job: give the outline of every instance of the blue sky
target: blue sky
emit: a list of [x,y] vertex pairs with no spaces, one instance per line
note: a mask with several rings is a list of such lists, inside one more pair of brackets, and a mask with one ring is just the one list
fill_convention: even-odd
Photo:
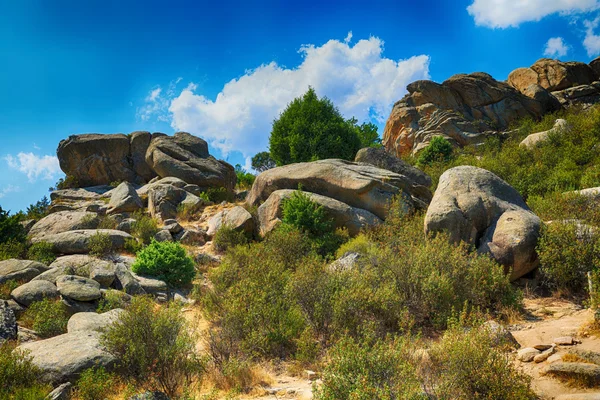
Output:
[[530,65],[544,55],[565,60],[589,61],[600,54],[600,0],[469,0],[282,2],[121,1],[21,0],[0,0],[0,205],[15,212],[40,199],[61,175],[55,155],[58,142],[70,134],[92,132],[109,133],[145,130],[171,133],[183,129],[209,140],[212,153],[233,163],[245,164],[251,155],[266,148],[271,122],[291,99],[305,91],[309,84],[333,100],[345,116],[374,121],[382,128],[393,103],[405,94],[405,86],[413,80],[425,78],[441,81],[456,73],[484,71],[503,81],[514,68]]

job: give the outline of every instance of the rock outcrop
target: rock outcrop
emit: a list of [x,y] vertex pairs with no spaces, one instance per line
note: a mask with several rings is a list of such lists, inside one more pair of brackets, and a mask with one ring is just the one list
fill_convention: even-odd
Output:
[[378,148],[368,147],[358,151],[355,157],[355,162],[360,162],[369,164],[379,168],[385,169],[407,177],[417,184],[427,187],[431,186],[432,182],[431,178],[424,172],[387,152],[384,148]]
[[[342,202],[329,197],[324,196],[308,192],[304,192],[311,200],[324,208],[328,216],[333,219],[334,226],[337,228],[346,228],[351,236],[357,235],[361,229],[379,224],[383,221],[372,213],[363,209],[352,207]],[[283,201],[291,196],[295,190],[284,189],[273,192],[269,197],[258,209],[259,235],[264,236],[272,230],[281,222]]]
[[0,284],[4,283],[11,280],[18,281],[23,281],[27,282],[49,269],[49,267],[39,262],[27,260],[10,259],[8,260],[0,261]]
[[119,134],[91,134],[73,135],[60,142],[57,152],[61,168],[69,178],[80,187],[106,185],[115,182],[128,182],[134,184],[144,184],[156,177],[178,177],[190,184],[194,184],[203,189],[222,186],[231,191],[237,182],[234,167],[224,161],[220,161],[209,155],[207,142],[186,132],[178,132],[173,137],[163,134],[138,131],[129,135]]
[[457,146],[480,143],[488,136],[507,132],[512,122],[527,116],[537,119],[547,113],[577,104],[585,106],[600,102],[600,57],[589,64],[548,59],[540,59],[529,68],[518,68],[509,75],[507,82],[498,82],[486,73],[459,74],[453,76],[441,84],[430,81],[416,81],[407,86],[408,94],[394,105],[385,127],[383,142],[387,151],[396,155],[413,154],[426,147],[434,136],[443,136]]
[[116,187],[112,193],[108,206],[107,212],[110,214],[133,212],[137,211],[143,207],[143,203],[134,186],[128,182],[123,182]]
[[50,214],[39,221],[32,227],[29,233],[29,237],[34,237],[40,239],[46,236],[73,230],[86,229],[96,229],[100,221],[96,213],[84,211],[62,211]]
[[53,245],[56,252],[60,254],[70,255],[71,254],[88,254],[90,250],[89,244],[92,237],[98,234],[106,235],[111,243],[111,251],[118,251],[123,249],[127,239],[132,239],[132,236],[122,231],[107,229],[101,229],[95,230],[74,230],[46,236],[42,238],[32,238],[33,243],[41,241],[45,241]]
[[399,156],[414,153],[425,147],[434,136],[442,136],[459,146],[480,143],[488,136],[507,129],[512,122],[524,117],[540,118],[546,112],[553,111],[539,101],[526,96],[504,82],[497,81],[486,73],[456,74],[441,84],[430,81],[416,81],[407,86],[408,94],[395,104],[385,127],[383,141],[386,150]]
[[456,242],[463,241],[476,247],[479,252],[489,254],[509,271],[513,280],[520,277],[536,268],[538,264],[537,254],[535,250],[542,222],[527,206],[518,192],[504,181],[489,171],[470,166],[460,166],[446,171],[441,177],[437,188],[425,218],[425,233],[443,232],[449,235],[451,241]]
[[417,184],[407,177],[393,172],[362,163],[357,163],[336,159],[330,159],[311,162],[293,164],[268,170],[260,174],[255,181],[247,199],[248,204],[257,206],[268,199],[273,192],[283,189],[290,189],[295,190],[300,185],[304,191],[319,194],[345,203],[350,206],[368,211],[382,219],[386,217],[390,202],[395,195],[402,195],[408,207],[414,209],[423,209],[427,207],[431,198],[431,194],[428,188]]
[[209,220],[207,234],[209,237],[214,236],[221,226],[226,225],[237,231],[243,232],[244,233],[251,237],[254,232],[254,221],[251,214],[247,210],[240,206],[237,206],[231,209],[222,211],[216,214]]

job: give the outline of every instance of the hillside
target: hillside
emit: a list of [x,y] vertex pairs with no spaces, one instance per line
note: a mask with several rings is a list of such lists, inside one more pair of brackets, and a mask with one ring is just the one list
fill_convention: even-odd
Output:
[[529,68],[517,69],[502,83],[483,73],[454,76],[441,84],[421,80],[408,85],[409,94],[394,106],[385,129],[383,145],[360,149],[352,160],[327,158],[267,168],[255,177],[209,154],[207,142],[187,132],[72,135],[59,143],[57,153],[65,177],[52,192],[50,204],[40,203],[22,215],[0,214],[0,399],[54,399],[169,399],[272,398],[359,399],[600,399],[600,211],[600,103],[600,58],[589,64],[542,59]]

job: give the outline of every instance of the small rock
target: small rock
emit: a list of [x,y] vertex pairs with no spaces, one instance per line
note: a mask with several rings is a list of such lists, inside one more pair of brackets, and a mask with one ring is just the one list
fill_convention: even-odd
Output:
[[167,230],[168,231],[173,235],[180,233],[182,230],[183,232],[183,228],[176,220],[174,223],[168,224],[165,223],[163,230]]
[[40,340],[40,338],[36,332],[32,330],[22,327],[18,327],[18,341],[19,343],[23,343],[34,342]]
[[312,381],[316,380],[318,377],[316,372],[309,370],[305,370],[304,373],[307,380]]
[[124,263],[119,263],[121,264],[117,264],[115,272],[116,280],[116,289],[125,291],[128,295],[141,295],[146,293],[139,283],[128,269]]
[[67,308],[67,310],[70,315],[78,313],[89,312],[95,312],[97,307],[96,302],[83,302],[79,301],[66,297],[62,297],[61,301],[63,305]]
[[544,351],[549,349],[553,347],[552,345],[543,344],[539,344],[532,347],[536,349],[538,350],[543,351]]
[[133,277],[135,278],[146,293],[154,293],[163,292],[167,291],[167,285],[164,281],[153,278],[141,276],[136,274],[132,272]]
[[173,241],[173,239],[172,234],[167,230],[166,229],[159,231],[154,237],[154,239],[158,242],[162,242]]
[[56,388],[47,396],[47,400],[71,400],[71,396],[72,384],[69,382],[62,384]]
[[16,318],[19,319],[22,314],[26,311],[26,308],[21,305],[14,300],[13,299],[9,299],[4,301],[7,307],[12,310]]
[[554,338],[553,342],[557,345],[568,345],[568,346],[576,344],[575,343],[573,337],[569,336],[566,336],[562,337]]
[[558,362],[562,361],[562,355],[560,354],[554,354],[547,359],[548,363],[551,363]]
[[205,244],[205,232],[199,230],[191,229],[187,229],[181,233],[178,237],[178,241],[183,244],[193,246],[201,246]]
[[536,355],[540,354],[542,352],[534,348],[530,347],[528,348],[524,348],[518,351],[517,354],[517,359],[523,362],[532,362]]
[[533,361],[536,363],[540,363],[547,360],[555,351],[555,347],[550,347],[550,348],[535,356]]

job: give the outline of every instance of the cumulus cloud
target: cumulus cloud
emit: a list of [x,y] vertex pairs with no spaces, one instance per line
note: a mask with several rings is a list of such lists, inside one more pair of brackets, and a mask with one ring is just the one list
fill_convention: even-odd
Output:
[[1,189],[0,190],[0,198],[4,198],[7,194],[11,193],[18,192],[20,191],[20,187],[12,185],[9,185]]
[[[406,85],[415,80],[429,78],[429,57],[425,55],[414,56],[403,60],[392,60],[383,56],[384,44],[379,38],[373,37],[350,44],[352,37],[350,32],[344,41],[331,40],[321,46],[307,45],[301,47],[302,62],[295,68],[286,68],[274,62],[264,64],[225,84],[213,101],[197,91],[197,85],[191,83],[177,95],[172,97],[159,94],[153,98],[150,91],[146,104],[138,112],[144,119],[154,115],[163,120],[167,117],[174,129],[187,131],[202,137],[226,154],[232,151],[239,151],[246,157],[266,148],[272,122],[294,98],[300,96],[311,86],[315,89],[319,96],[328,96],[346,118],[355,117],[360,121],[375,119],[382,123],[387,118],[394,102],[400,99],[406,92]],[[170,84],[176,85],[181,79]]]
[[583,44],[587,52],[589,57],[595,56],[600,54],[600,36],[594,33],[600,22],[600,18],[596,18],[595,20],[588,20],[584,21],[586,32],[585,38]]
[[16,155],[18,156],[9,155],[5,156],[5,160],[10,168],[26,174],[30,182],[34,182],[38,179],[52,180],[61,172],[58,159],[56,156],[44,155],[46,156],[38,156],[30,152],[28,153],[21,152]]
[[147,95],[144,100],[144,104],[137,108],[136,113],[137,118],[142,121],[148,121],[154,116],[159,120],[165,122],[169,122],[169,117],[165,115],[168,109],[170,100],[175,95],[175,91],[177,86],[183,78],[179,76],[177,79],[170,82],[165,92],[163,90],[160,86],[153,88]]
[[567,45],[562,37],[554,37],[556,38],[551,38],[547,41],[544,52],[544,55],[548,57],[563,57],[567,54],[569,50],[569,46]]
[[531,21],[538,21],[547,16],[552,14],[559,13],[566,15],[581,13],[600,9],[600,0],[474,0],[472,4],[466,8],[468,12],[473,17],[477,25],[493,28],[501,28],[516,27],[524,22]]

